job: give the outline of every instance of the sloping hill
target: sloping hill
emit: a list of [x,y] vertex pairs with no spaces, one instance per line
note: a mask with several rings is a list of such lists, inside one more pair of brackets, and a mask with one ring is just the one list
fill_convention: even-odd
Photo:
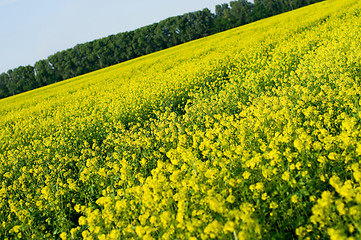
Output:
[[215,14],[206,8],[200,11],[191,12],[181,15],[169,18],[156,23],[139,28],[133,31],[120,33],[85,43],[79,44],[72,48],[58,52],[45,59],[37,61],[33,66],[20,66],[0,74],[0,98],[4,98],[10,96],[74,77],[141,56],[161,50],[220,32],[252,22],[318,2],[324,0],[264,0],[253,3],[242,0],[237,0],[215,6]]
[[139,58],[105,69],[5,99],[0,100],[0,238],[39,239],[75,238],[94,239],[257,239],[282,239],[301,238],[320,239],[349,237],[360,238],[361,211],[360,72],[361,53],[360,38],[360,0],[330,0]]

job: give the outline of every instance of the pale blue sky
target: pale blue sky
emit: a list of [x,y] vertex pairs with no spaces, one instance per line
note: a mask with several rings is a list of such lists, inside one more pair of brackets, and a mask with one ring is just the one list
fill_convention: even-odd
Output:
[[0,73],[22,65],[32,65],[40,59],[44,59],[58,51],[64,50],[72,47],[79,43],[83,43],[117,33],[131,30],[160,21],[168,17],[179,15],[184,13],[203,9],[207,7],[213,12],[216,4],[228,3],[229,0],[112,0],[0,0]]

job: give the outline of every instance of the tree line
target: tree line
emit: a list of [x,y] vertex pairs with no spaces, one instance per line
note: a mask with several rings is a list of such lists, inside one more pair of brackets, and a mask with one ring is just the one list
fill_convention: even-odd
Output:
[[156,23],[131,31],[125,32],[77,45],[75,47],[62,51],[56,53],[43,60],[40,60],[32,66],[21,66],[0,74],[0,98],[3,98],[80,75],[144,55],[183,43],[200,38],[235,27],[314,3],[323,0],[256,0],[252,3],[245,0],[239,0],[228,3],[222,4],[215,6],[215,14],[206,8],[200,11],[197,11],[178,16],[168,18],[158,23]]

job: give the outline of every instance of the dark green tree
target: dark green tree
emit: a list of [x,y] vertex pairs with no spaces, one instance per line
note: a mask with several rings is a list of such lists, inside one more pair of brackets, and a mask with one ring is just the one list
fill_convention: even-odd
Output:
[[29,66],[21,66],[17,68],[8,71],[7,73],[9,77],[9,80],[7,86],[9,90],[10,94],[14,95],[23,92],[39,87],[39,86],[35,80],[34,69],[32,66],[28,65]]
[[41,60],[36,62],[34,66],[35,75],[35,79],[37,83],[39,86],[43,86],[57,82],[62,80],[61,76],[57,74],[54,68],[48,60],[47,59],[45,60]]
[[240,26],[249,23],[251,20],[252,9],[252,5],[251,3],[246,1],[247,0],[241,0],[239,1],[234,1],[230,2],[231,9],[230,10],[231,20],[232,22],[231,23],[233,27]]
[[10,94],[8,87],[9,78],[8,74],[4,73],[0,74],[0,98],[3,98],[9,96]]

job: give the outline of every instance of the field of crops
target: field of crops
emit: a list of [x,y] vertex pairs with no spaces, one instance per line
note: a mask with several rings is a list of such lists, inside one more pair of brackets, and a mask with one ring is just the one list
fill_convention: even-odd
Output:
[[329,0],[205,38],[16,96],[0,100],[0,239],[268,239],[361,239],[361,2],[357,0]]

